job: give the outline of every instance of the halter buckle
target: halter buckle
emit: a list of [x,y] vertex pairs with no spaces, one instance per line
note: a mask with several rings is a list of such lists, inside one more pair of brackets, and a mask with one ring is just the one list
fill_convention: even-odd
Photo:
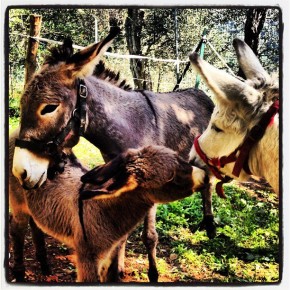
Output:
[[88,91],[86,85],[82,84],[79,84],[79,96],[85,99],[87,98]]
[[57,146],[58,146],[54,141],[50,141],[46,143],[46,148],[45,148],[47,152],[47,155],[48,153],[51,157],[52,156],[57,153],[58,149],[57,151]]

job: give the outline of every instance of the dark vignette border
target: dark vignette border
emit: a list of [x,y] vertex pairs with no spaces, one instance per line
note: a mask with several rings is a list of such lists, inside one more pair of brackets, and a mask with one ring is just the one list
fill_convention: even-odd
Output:
[[[145,286],[147,285],[134,282],[115,284],[109,283],[105,284],[95,283],[51,283],[39,282],[34,284],[28,283],[13,283],[8,281],[9,255],[8,247],[9,235],[9,178],[8,174],[9,166],[9,77],[8,73],[9,69],[9,11],[13,9],[38,8],[55,8],[59,9],[64,8],[76,9],[81,8],[93,9],[132,8],[150,9],[165,8],[171,8],[175,6],[171,5],[154,6],[122,5],[115,6],[93,5],[11,5],[6,8],[5,15],[4,33],[5,77],[4,83],[5,87],[4,101],[5,109],[5,115],[4,119],[5,125],[5,176],[4,190],[5,194],[5,228],[4,232],[5,246],[5,252],[4,263],[6,282],[11,285],[26,286],[93,286],[119,286],[124,287],[128,286],[132,287],[137,286]],[[198,286],[224,286],[224,287],[261,285],[278,285],[281,283],[284,269],[283,252],[284,246],[283,223],[283,179],[282,175],[283,163],[283,144],[282,140],[283,128],[283,105],[280,106],[279,139],[279,185],[280,189],[279,208],[279,278],[278,282],[261,282],[245,283],[241,282],[235,283],[219,283],[199,282],[194,284],[179,282],[150,283],[146,286],[183,286],[187,287]],[[279,9],[279,76],[280,104],[283,103],[283,43],[284,24],[282,20],[282,9],[278,6],[260,6],[224,5],[213,5],[209,6],[203,5],[198,5],[194,6],[177,6],[181,9],[192,9],[196,8],[203,9],[237,9],[260,8]]]

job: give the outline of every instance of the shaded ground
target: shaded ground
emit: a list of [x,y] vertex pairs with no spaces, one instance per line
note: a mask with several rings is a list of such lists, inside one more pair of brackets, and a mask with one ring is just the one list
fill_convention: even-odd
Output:
[[[196,232],[194,236],[201,236],[196,244],[190,242],[190,237],[193,235],[189,229],[180,229],[180,236],[176,235],[160,235],[160,242],[157,250],[159,278],[159,282],[182,282],[186,283],[207,282],[225,282],[229,281],[229,275],[234,283],[240,281],[249,282],[258,277],[262,282],[264,273],[274,267],[274,272],[277,272],[279,267],[277,258],[274,258],[274,262],[267,264],[267,259],[273,259],[266,256],[268,253],[259,252],[256,250],[246,249],[236,245],[234,241],[222,233],[215,239],[215,244],[208,240],[204,233],[200,233]],[[26,276],[25,278],[28,283],[47,282],[61,283],[74,282],[76,278],[76,272],[74,264],[74,254],[63,244],[48,236],[46,238],[48,256],[51,267],[52,275],[44,277],[41,273],[39,264],[35,261],[34,250],[29,230],[25,241],[24,258],[25,256]],[[148,282],[147,274],[148,268],[148,261],[145,252],[145,248],[140,239],[141,228],[137,228],[132,234],[129,239],[127,244],[125,264],[125,275],[124,282]],[[192,255],[199,255],[206,248],[208,252],[227,253],[228,249],[235,251],[236,257],[231,258],[231,263],[226,262],[221,266],[215,261],[205,261],[209,255],[204,255],[202,262],[195,262],[191,265],[188,261],[195,260],[197,256],[189,256]],[[242,188],[246,188],[250,195],[259,201],[266,201],[272,203],[276,208],[278,205],[277,199],[271,200],[263,192],[270,188],[263,182],[259,183],[244,183],[237,185]],[[8,276],[8,281],[14,282],[11,271],[9,263]],[[254,258],[262,261],[259,265],[251,266]],[[217,250],[216,248],[219,244],[228,246]],[[9,246],[10,257],[9,262],[12,260],[13,254]],[[247,275],[250,277],[245,279],[245,265],[247,268]],[[185,240],[187,249],[183,250]],[[173,245],[176,252],[172,251]],[[278,278],[270,278],[274,281]],[[187,241],[185,236],[189,236]],[[234,274],[232,268],[235,267]]]
[[[24,251],[26,272],[25,280],[29,283],[42,282],[74,282],[76,278],[76,272],[74,264],[75,256],[71,250],[50,236],[46,236],[46,240],[48,257],[53,275],[45,276],[41,274],[39,263],[35,259],[35,252],[30,232],[30,230],[25,240],[25,247]],[[137,229],[137,231],[132,234],[127,243],[125,266],[126,273],[125,274],[124,282],[148,282],[147,274],[148,268],[148,260],[145,253],[145,248],[142,243]],[[170,247],[164,243],[158,245],[158,254],[159,259],[166,258],[166,263],[162,262],[162,270],[159,278],[159,282],[174,282],[178,281],[177,275],[180,270],[174,264],[175,256],[170,255]],[[11,264],[9,264],[9,281],[15,282],[10,268]],[[13,254],[10,247],[10,260],[12,260]],[[193,279],[189,277],[187,281],[192,281]]]

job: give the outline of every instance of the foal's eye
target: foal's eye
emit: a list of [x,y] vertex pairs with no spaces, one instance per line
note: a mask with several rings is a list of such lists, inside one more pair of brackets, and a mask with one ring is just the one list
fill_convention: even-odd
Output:
[[52,105],[50,104],[51,105],[46,105],[41,111],[41,115],[44,115],[48,113],[53,113],[51,112],[55,111],[58,106],[57,104]]
[[219,128],[214,124],[212,124],[211,129],[212,129],[218,133],[223,132],[223,130]]

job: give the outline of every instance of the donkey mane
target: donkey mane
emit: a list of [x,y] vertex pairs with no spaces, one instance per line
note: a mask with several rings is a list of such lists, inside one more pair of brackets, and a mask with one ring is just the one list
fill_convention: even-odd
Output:
[[120,81],[120,72],[117,73],[105,67],[105,63],[102,61],[101,61],[96,65],[93,75],[100,79],[105,80],[109,82],[126,91],[131,91],[132,89],[126,82],[126,80],[124,80]]
[[[49,49],[50,54],[45,57],[44,64],[51,66],[58,64],[60,62],[69,62],[73,54],[73,43],[71,38],[65,38],[62,45],[56,46]],[[130,91],[133,89],[126,82],[125,80],[120,81],[120,72],[117,73],[105,67],[105,63],[101,60],[96,66],[93,75],[99,79],[105,80],[114,85],[126,91]]]
[[66,62],[70,59],[73,54],[73,43],[71,39],[72,38],[66,38],[63,43],[62,45],[56,46],[49,48],[49,52],[50,54],[45,56],[44,64],[47,64],[51,66],[58,64],[60,62]]

